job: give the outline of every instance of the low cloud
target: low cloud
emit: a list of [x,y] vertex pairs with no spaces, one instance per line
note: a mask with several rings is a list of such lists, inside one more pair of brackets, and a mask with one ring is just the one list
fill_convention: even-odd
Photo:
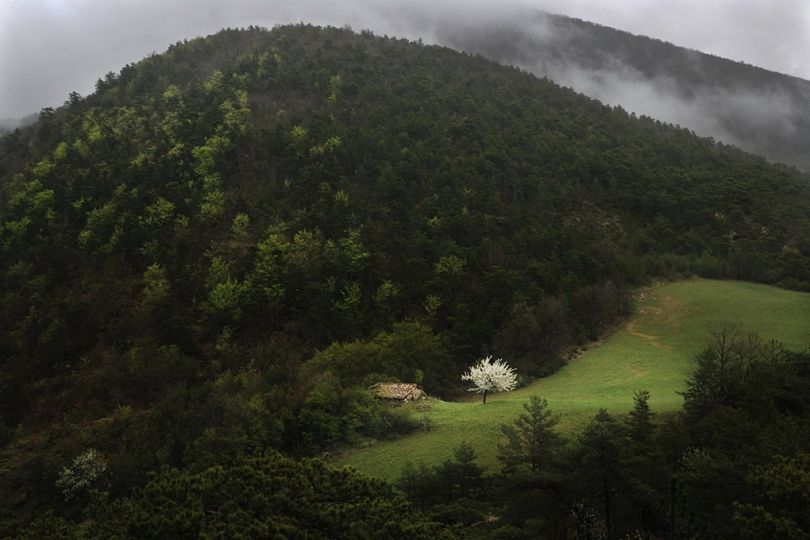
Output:
[[[89,94],[96,79],[177,41],[215,32],[221,28],[302,22],[362,29],[480,52],[496,60],[515,64],[610,104],[690,128],[694,131],[751,149],[758,126],[790,137],[801,104],[777,88],[704,88],[696,95],[685,94],[679,82],[660,74],[651,77],[616,59],[605,59],[591,66],[565,56],[565,43],[576,36],[564,35],[537,12],[538,8],[590,20],[796,74],[810,75],[810,57],[803,52],[810,49],[810,3],[799,0],[714,1],[682,0],[662,6],[660,0],[629,0],[621,3],[592,0],[508,0],[495,4],[483,1],[437,0],[337,0],[326,5],[321,0],[273,1],[243,0],[178,0],[6,0],[0,4],[0,118],[24,116],[45,106],[61,104],[71,90]],[[557,43],[557,57],[544,57],[537,48],[550,43]]]
[[559,64],[522,67],[549,77],[557,82],[610,105],[617,105],[629,111],[688,128],[703,136],[709,136],[751,151],[756,151],[764,141],[757,136],[790,138],[796,134],[799,111],[792,95],[786,92],[739,88],[735,89],[706,87],[691,96],[684,96],[681,84],[669,77],[647,78],[637,70],[625,64],[614,63],[610,69],[589,70],[573,64]]

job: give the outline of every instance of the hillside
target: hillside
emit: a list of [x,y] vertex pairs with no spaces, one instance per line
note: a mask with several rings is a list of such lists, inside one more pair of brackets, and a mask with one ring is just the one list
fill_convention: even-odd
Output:
[[703,275],[760,281],[798,289],[810,289],[810,181],[800,173],[648,118],[640,119],[524,72],[451,50],[345,30],[300,26],[229,31],[179,44],[98,80],[95,93],[84,98],[73,93],[64,107],[43,110],[37,122],[2,138],[0,154],[0,535],[50,508],[68,517],[80,516],[88,500],[70,499],[56,483],[66,466],[80,456],[106,455],[111,502],[128,495],[164,465],[196,473],[272,447],[294,457],[309,456],[368,437],[394,437],[419,427],[374,402],[364,388],[380,379],[420,380],[430,393],[447,397],[460,391],[460,371],[481,354],[505,355],[528,378],[557,371],[566,349],[596,337],[632,310],[632,290],[655,276]]
[[481,464],[492,470],[498,470],[497,450],[502,438],[501,425],[510,423],[519,413],[528,396],[536,395],[547,399],[552,410],[561,415],[560,430],[574,438],[601,408],[615,414],[622,414],[632,409],[634,392],[641,390],[650,391],[650,408],[660,416],[680,411],[683,403],[682,393],[695,366],[694,359],[715,333],[730,325],[737,325],[742,332],[755,332],[766,340],[776,340],[800,351],[810,342],[810,294],[786,291],[749,283],[693,280],[658,284],[638,291],[638,311],[615,333],[591,347],[557,373],[513,392],[492,395],[483,406],[478,395],[461,402],[438,401],[430,404],[427,414],[433,426],[431,430],[392,441],[384,441],[348,451],[337,460],[338,464],[357,468],[361,472],[390,481],[398,479],[406,462],[438,465],[451,456],[454,448],[464,441],[474,446]]
[[687,49],[665,42],[572,18],[539,12],[528,12],[519,17],[503,17],[494,22],[467,26],[463,21],[445,21],[435,29],[435,39],[443,44],[528,70],[608,103],[619,105],[631,111],[683,126],[698,133],[767,157],[773,161],[788,163],[807,171],[810,167],[807,150],[810,142],[810,81],[777,73],[746,64]]

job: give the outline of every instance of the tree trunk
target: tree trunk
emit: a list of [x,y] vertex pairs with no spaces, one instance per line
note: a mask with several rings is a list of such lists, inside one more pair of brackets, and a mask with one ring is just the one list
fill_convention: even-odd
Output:
[[486,389],[483,394],[483,401],[484,405],[486,403],[487,391]]

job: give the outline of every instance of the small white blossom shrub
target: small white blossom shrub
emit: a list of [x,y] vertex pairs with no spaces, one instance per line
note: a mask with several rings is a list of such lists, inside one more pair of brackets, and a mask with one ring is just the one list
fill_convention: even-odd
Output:
[[62,492],[66,501],[70,501],[81,492],[100,487],[105,483],[108,467],[106,459],[95,449],[89,449],[76,457],[71,465],[62,469],[57,478],[56,485]]

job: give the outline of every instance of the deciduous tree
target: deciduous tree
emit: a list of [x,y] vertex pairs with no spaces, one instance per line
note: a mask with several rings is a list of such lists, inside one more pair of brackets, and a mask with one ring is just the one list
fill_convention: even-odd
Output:
[[502,359],[492,360],[492,356],[488,356],[469,368],[468,372],[462,375],[462,380],[471,381],[475,386],[468,391],[479,393],[483,393],[483,403],[486,403],[486,396],[489,391],[503,392],[513,390],[517,385],[517,378],[515,370],[506,363]]

